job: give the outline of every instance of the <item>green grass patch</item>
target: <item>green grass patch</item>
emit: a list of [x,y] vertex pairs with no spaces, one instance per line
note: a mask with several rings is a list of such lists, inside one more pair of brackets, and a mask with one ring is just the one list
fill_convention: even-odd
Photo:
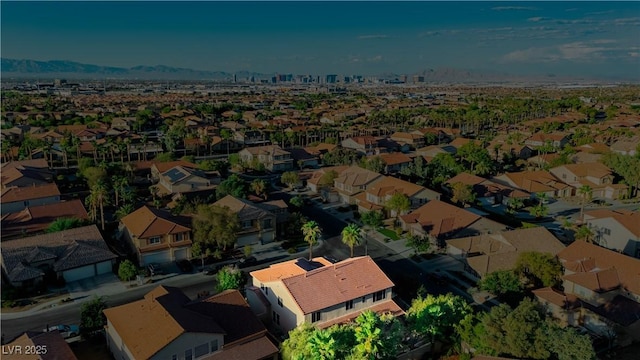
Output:
[[383,228],[377,230],[379,232],[385,236],[393,240],[398,240],[399,238],[399,237],[395,231],[389,229]]

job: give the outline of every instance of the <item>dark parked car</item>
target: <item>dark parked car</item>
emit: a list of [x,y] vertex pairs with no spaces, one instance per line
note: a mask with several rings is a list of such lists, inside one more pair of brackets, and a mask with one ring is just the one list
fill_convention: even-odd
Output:
[[162,268],[157,264],[152,264],[154,263],[150,264],[149,264],[147,268],[149,272],[149,276],[160,275],[164,274],[164,272]]
[[177,261],[176,262],[176,263],[181,272],[189,273],[193,271],[193,267],[190,261],[185,259]]
[[253,256],[252,256],[241,259],[238,263],[238,267],[242,268],[247,267],[253,265],[257,263],[257,259]]

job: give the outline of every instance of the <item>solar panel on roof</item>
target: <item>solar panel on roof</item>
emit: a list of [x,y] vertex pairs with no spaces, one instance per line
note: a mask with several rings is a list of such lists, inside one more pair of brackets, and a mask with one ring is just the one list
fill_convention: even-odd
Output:
[[176,182],[186,177],[186,174],[174,168],[166,172],[165,175],[169,177],[169,178],[172,182]]
[[324,266],[323,264],[315,261],[311,261],[306,259],[307,258],[300,258],[296,260],[296,265],[306,271],[311,271]]

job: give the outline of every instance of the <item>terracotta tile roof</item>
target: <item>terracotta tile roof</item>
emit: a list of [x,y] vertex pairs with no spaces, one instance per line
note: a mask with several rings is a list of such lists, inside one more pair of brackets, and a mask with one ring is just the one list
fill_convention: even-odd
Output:
[[22,187],[11,187],[2,189],[0,200],[3,203],[8,203],[29,200],[49,197],[58,196],[60,195],[60,191],[55,183],[36,186]]
[[582,303],[576,295],[568,294],[568,295],[559,290],[554,289],[550,287],[548,287],[537,289],[531,292],[538,297],[564,309],[572,309],[579,308]]
[[464,138],[457,138],[455,139],[449,143],[449,145],[454,147],[457,149],[466,144],[475,140]]
[[323,175],[331,171],[335,171],[338,176],[343,172],[351,167],[347,165],[340,165],[342,166],[325,167],[318,170],[314,171],[310,179],[307,180],[308,184],[310,182],[313,184],[317,184],[320,179],[321,179]]
[[616,289],[621,285],[617,270],[614,268],[604,269],[604,270],[588,272],[582,272],[566,275],[562,278],[597,292],[607,292]]
[[242,150],[242,151],[246,151],[255,156],[260,155],[271,155],[276,156],[290,154],[288,151],[283,150],[280,146],[276,145],[264,145],[266,146],[249,147]]
[[[19,360],[77,360],[77,358],[68,344],[57,330],[49,332],[27,332],[17,338],[11,342],[3,345],[3,358]],[[34,349],[34,345],[47,351],[39,355],[31,354],[27,354],[27,349]],[[22,352],[8,355],[9,349],[15,349],[21,347]]]
[[340,173],[338,177],[335,181],[337,183],[341,183],[345,185],[357,187],[366,185],[377,179],[382,177],[382,175],[378,173],[362,168],[358,166],[352,166]]
[[547,134],[539,132],[534,134],[525,141],[545,142],[548,141],[554,142],[552,141],[560,141],[568,136],[566,135],[568,134],[556,133],[551,133]]
[[587,211],[584,213],[585,217],[585,222],[594,219],[605,219],[610,218],[616,221],[624,227],[629,231],[636,236],[640,238],[640,212],[636,211],[631,211],[623,209],[615,210],[602,209],[598,210]]
[[219,334],[225,334],[224,330],[209,316],[190,309],[186,305],[191,301],[180,289],[166,286],[160,286],[145,295],[144,299],[116,307],[105,309],[103,312],[129,350],[136,359],[148,359],[183,334],[189,332],[195,332]]
[[[140,238],[147,238],[169,234],[175,234],[190,231],[191,229],[176,222],[178,218],[165,211],[157,209],[152,209],[146,206],[143,206],[120,220],[134,236]],[[180,222],[185,222],[187,219],[180,219]]]
[[452,205],[446,203],[439,200],[431,200],[426,204],[406,215],[400,217],[406,224],[419,223],[431,236],[438,237],[447,233],[465,228],[469,226],[480,219],[480,216]]
[[366,192],[374,195],[380,197],[384,197],[388,195],[392,195],[396,193],[403,193],[409,197],[413,196],[422,191],[427,190],[427,189],[419,185],[415,184],[399,179],[389,176],[385,176],[370,187]]
[[53,222],[57,219],[62,218],[67,218],[88,219],[88,215],[81,200],[77,199],[74,200],[52,204],[28,207],[19,212],[3,215],[1,224],[2,228],[2,238],[3,238],[43,231]]
[[390,299],[382,302],[374,303],[374,305],[365,309],[360,310],[352,313],[323,322],[318,323],[314,324],[320,329],[324,329],[336,324],[343,324],[353,322],[363,311],[370,310],[379,314],[390,314],[395,317],[403,315],[404,312],[396,302]]
[[216,206],[229,208],[232,212],[237,214],[241,222],[242,221],[249,220],[260,219],[273,214],[256,204],[244,199],[237,198],[231,195],[228,195],[223,198],[219,200],[212,204]]
[[463,172],[459,174],[450,179],[445,182],[447,184],[454,184],[459,182],[464,184],[467,185],[471,185],[471,186],[479,184],[485,181],[487,181],[487,179],[472,174],[465,172]]
[[553,169],[564,168],[574,174],[578,177],[582,177],[591,176],[598,178],[606,176],[611,174],[612,172],[608,167],[601,163],[584,163],[582,164],[568,164],[559,166]]
[[233,360],[272,359],[280,350],[268,336],[263,336],[229,348],[224,348],[222,352],[217,352],[209,356],[204,357],[200,360]]
[[505,173],[504,176],[511,180],[511,182],[521,189],[531,193],[553,191],[564,189],[570,187],[569,185],[559,180],[547,171],[541,170],[539,171],[527,171],[511,173]]
[[394,165],[407,163],[411,163],[412,159],[408,156],[406,154],[400,153],[388,153],[386,154],[382,154],[378,155],[386,165]]
[[2,241],[2,257],[5,270],[12,281],[24,281],[21,277],[29,273],[35,275],[35,271],[28,271],[29,264],[46,259],[55,259],[53,266],[54,271],[63,271],[114,259],[118,257],[110,251],[96,226],[92,225],[78,228],[24,238]]
[[197,169],[198,165],[187,161],[179,160],[178,161],[162,162],[153,162],[152,167],[154,167],[159,171],[157,172],[163,173],[177,166],[180,166],[184,168],[191,169]]
[[640,303],[627,298],[621,295],[616,295],[612,300],[602,305],[596,307],[588,303],[584,302],[584,307],[599,315],[608,319],[622,326],[627,327],[639,321],[640,319]]
[[32,160],[13,161],[2,164],[0,171],[1,183],[4,186],[10,186],[12,182],[23,177],[31,178],[36,185],[47,183],[52,178],[52,174],[45,159],[36,159]]
[[[626,255],[591,244],[581,241],[576,241],[557,254],[567,270],[578,272],[588,272],[595,273],[615,269],[620,284],[629,291],[640,296],[640,259],[636,259]],[[600,288],[598,285],[601,279],[609,282],[603,285],[611,285],[611,279],[616,279],[609,273],[598,279],[598,282],[594,282],[594,278],[573,277],[569,279],[584,280],[585,284],[591,285],[593,290]]]
[[[303,274],[308,271],[299,265],[299,259],[295,259],[289,261],[273,264],[269,267],[264,269],[254,271],[250,273],[251,276],[263,283],[280,280],[294,276]],[[329,266],[333,264],[321,256],[312,259],[313,262],[321,266]]]
[[329,266],[324,266],[308,272],[283,279],[282,283],[292,296],[303,313],[307,314],[317,311],[382,290],[395,286],[371,258],[367,256],[348,259]]

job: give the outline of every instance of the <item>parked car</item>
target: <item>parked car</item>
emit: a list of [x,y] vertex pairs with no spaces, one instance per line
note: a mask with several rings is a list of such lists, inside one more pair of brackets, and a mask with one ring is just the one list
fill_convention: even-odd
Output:
[[54,326],[51,326],[45,329],[43,329],[43,332],[57,331],[61,334],[63,338],[67,339],[68,338],[75,337],[79,335],[79,326],[77,325],[58,325]]
[[247,267],[253,265],[257,263],[257,259],[253,256],[249,256],[240,260],[238,263],[238,267],[242,268]]
[[178,267],[182,272],[189,273],[193,271],[193,266],[189,260],[184,259],[182,260],[175,261]]
[[164,272],[160,265],[152,263],[147,266],[150,276],[159,275],[165,274],[164,273]]

